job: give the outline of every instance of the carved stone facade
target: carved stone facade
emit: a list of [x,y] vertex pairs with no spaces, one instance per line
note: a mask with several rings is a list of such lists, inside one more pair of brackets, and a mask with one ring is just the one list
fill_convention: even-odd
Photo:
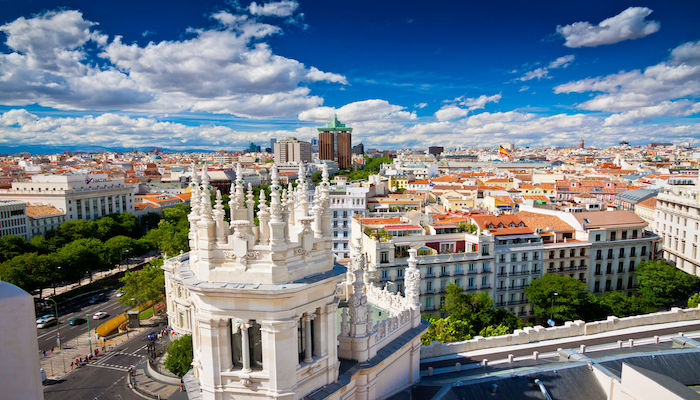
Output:
[[[227,221],[220,194],[216,194],[213,207],[206,167],[193,181],[189,239],[191,252],[164,260],[169,323],[179,334],[192,333],[194,357],[188,390],[204,399],[297,399],[338,381],[341,360],[372,361],[383,347],[403,335],[410,335],[410,340],[388,359],[402,360],[399,364],[371,363],[353,374],[343,390],[342,398],[366,399],[387,396],[417,381],[420,337],[427,327],[421,324],[419,308],[400,296],[365,286],[363,257],[358,253],[351,273],[332,260],[327,171],[323,170],[322,179],[312,205],[306,200],[308,187],[302,165],[296,187],[283,189],[279,182],[277,170],[273,165],[270,202],[261,191],[257,211],[250,187],[245,188],[242,180],[236,179],[229,204],[230,212]],[[384,320],[372,323],[370,304],[373,298],[391,315]],[[341,334],[337,333],[338,293],[348,293],[350,302],[341,314]],[[398,370],[401,379],[378,379],[383,375],[396,376]],[[357,382],[373,376],[369,386]],[[340,392],[336,392],[331,398],[340,398]]]

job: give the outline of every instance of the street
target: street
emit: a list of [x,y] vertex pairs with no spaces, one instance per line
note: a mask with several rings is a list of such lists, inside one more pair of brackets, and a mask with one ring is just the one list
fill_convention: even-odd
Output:
[[86,365],[70,373],[62,380],[49,382],[45,387],[44,394],[46,400],[61,400],[88,399],[111,400],[139,400],[143,398],[134,393],[127,385],[127,372],[130,365],[146,362],[146,337],[152,330],[145,330],[114,350],[108,352]]
[[[110,290],[105,292],[106,299],[93,304],[86,304],[90,297],[89,295],[81,302],[73,304],[66,304],[59,308],[59,321],[58,325],[45,328],[37,328],[37,332],[39,347],[39,351],[45,350],[49,352],[51,348],[57,347],[57,333],[60,333],[61,342],[68,345],[70,341],[80,335],[87,332],[88,323],[72,326],[68,324],[69,320],[75,317],[80,317],[85,318],[88,313],[90,319],[89,324],[93,339],[94,341],[94,329],[102,323],[113,317],[125,311],[126,307],[118,303],[118,299],[116,296],[116,290]],[[103,311],[109,314],[107,318],[99,320],[93,320],[92,315],[99,311]],[[61,314],[62,309],[64,313],[68,309],[68,314]]]

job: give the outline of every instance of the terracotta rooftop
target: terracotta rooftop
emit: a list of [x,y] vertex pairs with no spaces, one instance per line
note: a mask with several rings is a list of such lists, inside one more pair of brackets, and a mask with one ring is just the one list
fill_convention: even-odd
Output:
[[620,228],[646,226],[647,224],[644,220],[631,211],[623,210],[618,210],[616,211],[598,211],[577,213],[573,214],[578,221],[588,229],[601,228]]
[[26,215],[31,218],[36,218],[48,216],[64,214],[65,213],[61,210],[52,206],[44,205],[26,205]]
[[655,198],[657,197],[651,197],[636,204],[636,206],[646,208],[651,210],[655,209],[657,199]]
[[522,211],[515,215],[522,219],[529,228],[540,228],[544,230],[550,228],[555,231],[574,231],[575,229],[570,225],[558,217],[552,215],[523,211]]

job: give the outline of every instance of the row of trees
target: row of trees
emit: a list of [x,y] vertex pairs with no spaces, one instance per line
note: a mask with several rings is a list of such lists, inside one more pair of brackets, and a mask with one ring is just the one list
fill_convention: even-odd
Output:
[[446,289],[447,294],[442,305],[442,311],[447,313],[447,317],[443,318],[432,316],[428,318],[431,324],[426,333],[421,338],[423,345],[428,345],[435,340],[442,343],[467,340],[477,335],[485,337],[511,333],[516,329],[522,328],[525,324],[514,314],[504,309],[494,309],[494,300],[486,293],[470,294],[464,293],[460,287],[454,284],[449,284]]
[[[578,319],[588,321],[603,319],[610,315],[622,317],[647,313],[667,308],[673,305],[685,305],[689,296],[700,289],[700,279],[684,272],[662,261],[648,261],[640,263],[637,275],[639,286],[637,293],[630,295],[617,291],[607,292],[601,295],[595,295],[589,292],[585,284],[571,277],[554,274],[546,274],[541,278],[535,280],[525,290],[528,299],[533,305],[535,315],[542,318],[551,318],[556,321],[560,322]],[[694,297],[699,300],[700,295]]]
[[48,232],[43,236],[36,236],[29,242],[18,236],[5,236],[0,239],[0,279],[14,284],[28,291],[39,290],[54,286],[62,282],[76,282],[91,271],[109,269],[126,257],[141,255],[156,248],[160,248],[173,255],[188,250],[188,230],[187,215],[189,208],[183,204],[164,210],[164,219],[156,214],[148,214],[139,219],[130,213],[117,214],[103,217],[97,220],[77,220],[64,222],[57,229]]

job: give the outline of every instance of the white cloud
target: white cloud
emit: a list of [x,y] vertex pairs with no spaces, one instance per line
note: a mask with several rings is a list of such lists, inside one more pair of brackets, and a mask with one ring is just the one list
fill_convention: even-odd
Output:
[[617,43],[625,40],[641,38],[657,32],[660,28],[660,24],[655,21],[648,21],[644,19],[652,13],[651,9],[644,7],[630,7],[615,16],[608,18],[602,21],[597,25],[593,25],[588,22],[576,22],[572,24],[563,26],[557,26],[556,30],[565,40],[565,46],[572,48],[583,47],[593,47],[601,45]]
[[305,111],[299,114],[298,118],[302,120],[322,122],[327,122],[331,120],[335,113],[341,121],[346,122],[388,121],[408,121],[417,119],[415,112],[411,112],[405,111],[406,107],[390,104],[388,101],[380,99],[372,99],[368,100],[354,102],[337,109],[330,107],[319,107]]
[[502,97],[500,93],[489,96],[483,94],[477,98],[468,98],[461,102],[462,105],[466,106],[469,111],[480,109],[483,109],[487,103],[498,103]]
[[415,104],[414,107],[418,109],[426,108],[425,107],[429,104],[428,103],[422,102],[421,103]]
[[[341,75],[306,66],[299,61],[277,55],[261,40],[281,32],[279,27],[258,22],[246,16],[220,11],[211,16],[222,25],[217,29],[191,29],[187,39],[153,42],[144,46],[124,43],[118,35],[109,42],[106,36],[95,30],[95,23],[85,20],[80,12],[68,10],[44,13],[28,19],[21,18],[0,27],[7,37],[6,43],[11,53],[0,53],[0,103],[10,105],[38,104],[61,109],[117,109],[159,112],[204,111],[250,117],[290,116],[323,103],[323,98],[311,95],[305,83],[322,81],[347,85],[347,79]],[[89,59],[86,47],[96,47],[102,60],[98,64]]]
[[554,93],[583,93],[590,92],[596,95],[577,106],[582,109],[595,111],[616,112],[624,112],[646,107],[645,111],[638,111],[610,119],[610,124],[633,119],[639,119],[645,113],[653,114],[662,110],[674,112],[680,104],[687,104],[687,102],[680,103],[672,100],[696,98],[700,93],[700,41],[683,44],[672,50],[669,60],[648,67],[643,70],[623,71],[614,74],[565,83],[554,88]]
[[576,57],[573,55],[566,55],[558,58],[552,61],[545,67],[539,67],[533,70],[527,72],[522,76],[516,79],[522,81],[527,81],[535,79],[549,78],[549,71],[553,69],[561,68],[565,68],[569,66],[573,61]]
[[280,1],[278,2],[262,3],[258,5],[256,2],[252,2],[249,7],[249,10],[252,15],[280,17],[287,17],[292,15],[300,5],[295,1]]
[[447,121],[455,119],[466,116],[468,112],[468,110],[452,105],[447,105],[442,107],[435,113],[435,117],[440,121]]
[[574,60],[575,56],[573,55],[567,55],[558,58],[551,62],[548,66],[549,69],[553,69],[562,67],[563,68],[567,67]]
[[627,125],[636,124],[648,121],[656,117],[675,117],[692,115],[700,112],[700,103],[693,102],[689,100],[684,99],[676,101],[665,101],[657,105],[641,107],[620,113],[614,114],[604,119],[604,125],[609,126]]

